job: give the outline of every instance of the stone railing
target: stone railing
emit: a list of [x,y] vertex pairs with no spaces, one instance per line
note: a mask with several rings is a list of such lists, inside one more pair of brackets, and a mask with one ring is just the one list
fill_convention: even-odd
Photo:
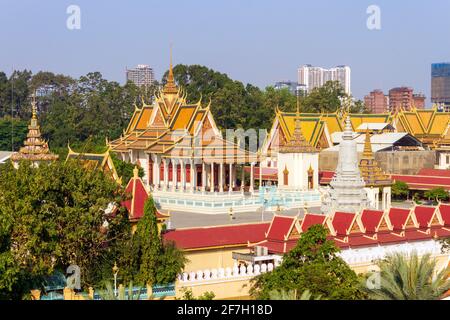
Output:
[[212,281],[220,281],[233,280],[248,277],[246,278],[250,278],[261,274],[262,273],[271,272],[274,268],[274,264],[270,263],[267,264],[264,263],[260,264],[250,264],[247,266],[243,265],[239,267],[236,265],[232,268],[228,267],[226,268],[210,269],[200,270],[196,272],[183,273],[178,276],[178,280],[182,283],[192,283]]

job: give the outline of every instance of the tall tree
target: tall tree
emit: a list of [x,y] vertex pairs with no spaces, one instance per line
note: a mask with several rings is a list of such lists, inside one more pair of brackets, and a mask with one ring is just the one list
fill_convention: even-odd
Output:
[[138,281],[143,284],[156,284],[158,265],[162,251],[162,246],[159,235],[156,216],[156,211],[152,197],[149,197],[144,206],[144,215],[138,223],[135,237],[139,244],[140,265],[139,268]]

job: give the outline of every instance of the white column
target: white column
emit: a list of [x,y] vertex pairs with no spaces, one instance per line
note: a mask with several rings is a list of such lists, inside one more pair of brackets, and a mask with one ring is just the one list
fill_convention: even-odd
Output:
[[184,193],[186,186],[186,174],[185,169],[184,160],[180,160],[180,164],[181,178],[181,191],[183,191]]
[[172,190],[175,191],[177,190],[177,169],[178,165],[177,161],[172,160]]
[[160,159],[158,156],[154,156],[156,157],[153,157],[153,181],[154,187],[157,191],[159,189],[160,185]]
[[206,184],[206,167],[204,162],[202,162],[202,185],[201,190],[203,193],[206,189],[205,190]]
[[219,177],[219,192],[223,192],[224,191],[223,186],[224,167],[223,163],[220,163],[219,172],[220,170]]
[[212,162],[211,165],[211,170],[210,179],[211,177],[210,186],[210,192],[215,192],[214,177],[214,162]]
[[254,167],[255,163],[253,161],[251,164],[250,181],[250,192],[253,193],[254,191]]
[[241,167],[241,192],[244,192],[245,188],[245,164],[242,164]]
[[232,163],[230,163],[229,166],[229,191],[231,194],[232,190],[232,186],[233,182],[232,175],[233,177]]

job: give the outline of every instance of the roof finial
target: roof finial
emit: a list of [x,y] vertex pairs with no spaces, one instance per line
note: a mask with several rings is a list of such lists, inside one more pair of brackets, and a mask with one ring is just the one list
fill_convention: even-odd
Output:
[[37,107],[36,98],[36,94],[34,91],[31,97],[33,99],[31,100],[32,110],[32,119],[37,119]]
[[167,81],[164,87],[164,88],[163,92],[166,93],[170,94],[174,94],[178,93],[178,89],[175,84],[173,71],[172,56],[172,45],[171,43],[170,50],[170,59],[169,72],[167,77]]
[[137,166],[136,164],[133,170],[133,176],[136,180],[139,176],[139,170]]

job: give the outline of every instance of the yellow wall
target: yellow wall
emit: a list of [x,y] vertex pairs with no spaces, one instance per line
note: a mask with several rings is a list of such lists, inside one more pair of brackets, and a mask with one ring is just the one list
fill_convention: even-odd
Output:
[[244,280],[222,281],[210,281],[206,283],[199,285],[195,285],[195,284],[184,286],[177,282],[176,285],[176,297],[180,298],[184,296],[183,288],[190,289],[195,297],[197,297],[207,292],[213,292],[215,296],[214,300],[215,299],[232,299],[230,298],[240,299],[245,298],[250,299],[249,292],[250,286],[250,282],[248,278]]
[[232,252],[246,253],[250,253],[249,249],[245,246],[229,248],[219,248],[206,250],[192,251],[185,251],[185,257],[190,260],[185,267],[185,272],[197,271],[202,270],[208,269],[233,267],[235,262],[232,258]]

